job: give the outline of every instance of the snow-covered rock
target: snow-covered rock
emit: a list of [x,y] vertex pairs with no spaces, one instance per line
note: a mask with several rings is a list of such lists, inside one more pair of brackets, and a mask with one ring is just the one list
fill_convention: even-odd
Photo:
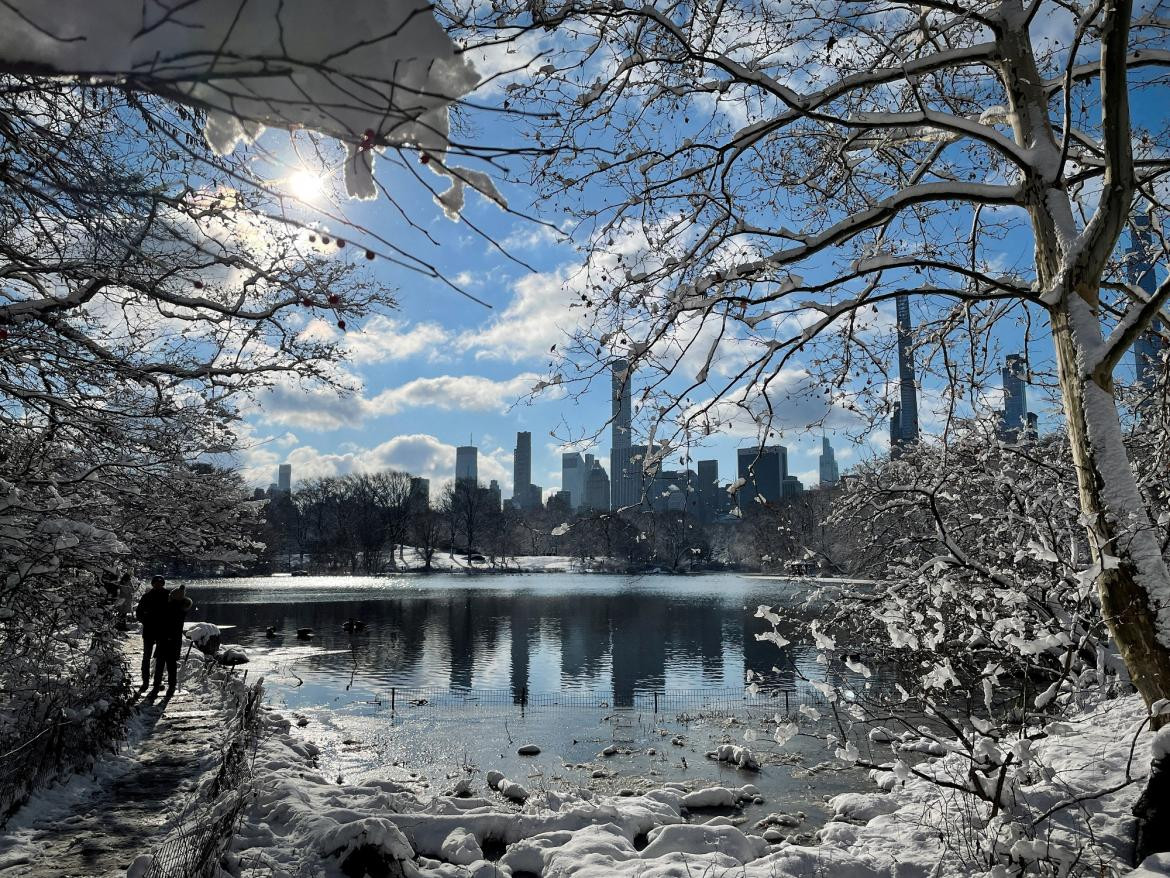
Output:
[[249,659],[246,653],[242,648],[236,647],[227,647],[217,654],[217,658],[220,664],[232,666],[248,663]]
[[465,828],[457,827],[450,832],[441,847],[440,851],[444,860],[452,864],[467,866],[483,859],[483,853],[479,843],[475,836]]
[[747,836],[734,826],[722,826],[677,824],[663,827],[641,853],[643,859],[654,859],[671,854],[705,854],[715,852],[730,857],[742,864],[758,859],[770,846],[763,838],[756,836]]
[[722,745],[715,750],[707,754],[708,758],[712,758],[722,762],[734,765],[742,770],[759,771],[759,763],[752,751],[745,747],[728,743]]
[[414,858],[414,852],[401,831],[388,819],[376,817],[365,817],[340,823],[323,833],[317,840],[317,846],[323,855],[339,860],[343,870],[348,874],[358,874],[382,866],[382,874],[390,876],[409,874],[403,866]]
[[723,807],[735,807],[742,801],[755,799],[759,795],[759,791],[754,785],[746,785],[740,788],[731,788],[716,786],[700,789],[686,794],[682,797],[681,804],[688,809],[716,808]]
[[1151,855],[1147,858],[1134,870],[1128,873],[1124,878],[1163,878],[1170,875],[1170,852]]
[[896,811],[899,807],[899,802],[895,797],[885,794],[855,793],[844,793],[833,797],[828,803],[833,812],[833,819],[857,822],[867,822],[878,816]]

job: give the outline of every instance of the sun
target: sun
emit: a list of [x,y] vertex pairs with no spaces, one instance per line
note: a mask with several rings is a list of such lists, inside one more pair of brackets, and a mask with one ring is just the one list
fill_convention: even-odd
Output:
[[290,194],[302,201],[312,201],[323,192],[324,182],[321,177],[309,171],[301,169],[294,172],[286,178],[285,184]]

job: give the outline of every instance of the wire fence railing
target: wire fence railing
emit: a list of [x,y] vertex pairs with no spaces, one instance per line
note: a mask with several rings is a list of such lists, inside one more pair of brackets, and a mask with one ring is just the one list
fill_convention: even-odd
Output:
[[[233,836],[251,793],[252,757],[257,746],[263,699],[262,683],[258,681],[251,686],[241,688],[235,710],[227,723],[220,750],[219,768],[210,780],[193,794],[175,826],[162,843],[151,851],[152,861],[142,878],[211,878],[220,873],[220,861]],[[235,682],[231,678],[225,678],[225,687]]]
[[801,706],[822,706],[827,703],[825,697],[815,689],[799,687],[759,687],[759,692],[749,692],[745,687],[640,689],[630,692],[606,690],[564,690],[557,692],[531,691],[525,687],[515,688],[392,687],[364,703],[399,714],[425,710],[462,710],[488,707],[521,710],[571,709],[630,710],[654,713],[701,712],[737,712],[763,709],[787,715],[798,711]]

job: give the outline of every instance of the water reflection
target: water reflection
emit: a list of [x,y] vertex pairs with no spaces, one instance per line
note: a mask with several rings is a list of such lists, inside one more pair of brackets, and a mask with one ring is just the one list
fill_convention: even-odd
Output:
[[[235,626],[225,639],[256,647],[293,643],[296,628],[312,627],[315,650],[305,674],[358,680],[373,693],[391,686],[508,689],[517,701],[527,693],[574,691],[606,693],[616,707],[632,705],[635,695],[664,690],[742,687],[748,671],[795,687],[797,666],[821,678],[812,650],[797,645],[781,650],[754,637],[768,626],[753,616],[758,603],[778,603],[785,585],[731,576],[626,578],[561,574],[472,580],[462,576],[319,579],[267,579],[189,582],[198,606],[190,618]],[[366,622],[365,633],[349,636],[341,627],[351,617]],[[271,624],[280,633],[276,641],[265,638],[264,629]]]

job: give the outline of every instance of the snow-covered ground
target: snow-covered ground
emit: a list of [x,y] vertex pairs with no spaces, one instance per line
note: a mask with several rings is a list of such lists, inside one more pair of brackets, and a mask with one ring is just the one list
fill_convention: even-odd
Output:
[[[386,780],[347,784],[321,776],[311,765],[316,747],[300,738],[278,714],[268,715],[268,735],[257,757],[257,797],[234,844],[229,866],[236,875],[261,866],[276,876],[339,875],[379,863],[382,874],[442,878],[543,876],[547,878],[688,878],[723,875],[753,878],[824,875],[839,878],[913,878],[917,876],[1057,874],[1075,862],[1095,876],[1126,875],[1133,820],[1129,813],[1149,765],[1152,735],[1140,730],[1145,712],[1136,696],[1106,702],[1048,730],[1031,748],[1029,781],[1010,791],[1010,820],[974,797],[911,777],[903,782],[887,771],[875,792],[840,794],[830,802],[835,818],[818,832],[814,843],[794,844],[784,839],[785,815],[753,825],[737,824],[734,813],[696,822],[702,806],[753,798],[758,791],[749,785],[696,792],[677,782],[637,795],[601,795],[585,789],[525,788],[525,779],[467,770],[429,783],[404,769]],[[963,777],[966,769],[957,756],[944,756],[924,764],[937,778]],[[1130,878],[1170,874],[1166,857],[1149,861]]]
[[[572,556],[551,555],[547,556],[523,556],[502,560],[494,566],[487,561],[470,562],[465,554],[437,552],[432,556],[432,569],[437,571],[494,572],[504,571],[515,572],[550,572],[581,571],[580,561]],[[408,547],[401,552],[407,568],[422,568],[424,561],[421,552],[416,548]]]

